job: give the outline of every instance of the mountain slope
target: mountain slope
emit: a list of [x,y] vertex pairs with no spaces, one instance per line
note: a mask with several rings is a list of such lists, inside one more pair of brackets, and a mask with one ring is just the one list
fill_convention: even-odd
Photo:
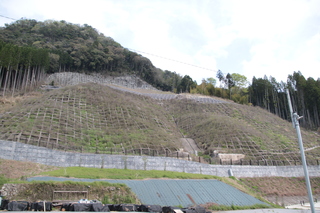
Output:
[[[18,70],[20,71],[16,75],[27,72],[34,67],[34,75],[38,76],[39,63],[41,66],[41,74],[44,70],[49,74],[65,71],[92,73],[99,73],[112,76],[135,75],[147,82],[153,86],[166,91],[172,91],[179,86],[182,76],[174,72],[164,71],[155,67],[148,58],[124,48],[110,37],[104,35],[94,28],[86,24],[82,25],[69,23],[63,20],[59,21],[47,20],[42,22],[28,19],[22,19],[0,28],[0,64],[4,70],[0,74],[0,79],[9,79],[8,82],[13,82],[17,80],[9,73],[14,73]],[[4,85],[12,89],[15,87],[19,88],[24,86],[24,81],[33,81],[29,75],[18,77],[19,83]],[[0,83],[0,89],[5,86]]]
[[[219,161],[224,154],[243,154],[242,163],[277,165],[293,165],[299,162],[300,156],[295,131],[290,123],[258,107],[246,106],[237,104],[216,98],[203,97],[188,94],[180,95],[147,89],[128,88],[109,84],[106,80],[100,79],[95,76],[88,76],[88,78],[80,78],[75,82],[76,78],[72,78],[75,85],[63,87],[54,90],[44,91],[42,95],[22,102],[13,108],[2,113],[0,127],[1,139],[16,141],[53,148],[82,152],[112,153],[158,155],[172,155],[178,150],[184,148],[180,138],[184,137],[193,139],[200,150],[201,154],[210,162]],[[319,158],[320,151],[319,144],[320,140],[319,135],[313,132],[301,130],[306,151],[307,159],[314,164]],[[231,155],[227,156],[224,163],[241,163]],[[92,83],[80,84],[83,79]],[[48,78],[51,82],[53,78]]]
[[[190,101],[182,101],[172,100],[168,106],[173,113],[179,128],[185,133],[187,137],[193,138],[201,149],[205,150],[205,154],[216,157],[218,153],[226,153],[245,154],[247,160],[252,160],[254,164],[258,164],[258,159],[260,164],[266,164],[265,159],[269,165],[274,163],[271,161],[277,161],[283,165],[283,160],[287,164],[293,164],[300,159],[300,155],[296,132],[291,123],[284,120],[260,108],[232,103],[206,104],[200,104]],[[309,160],[313,160],[318,159],[319,147],[320,140],[319,135],[308,131],[302,130],[303,139],[305,148],[308,149],[307,154]]]
[[153,99],[132,94],[128,94],[99,84],[88,83],[58,89],[45,93],[40,97],[28,100],[23,102],[1,116],[1,139],[18,141],[41,146],[78,151],[84,151],[95,152],[96,150],[103,151],[117,151],[139,152],[145,150],[149,153],[149,149],[165,152],[165,148],[172,150],[179,148],[179,134],[170,114],[158,105]]

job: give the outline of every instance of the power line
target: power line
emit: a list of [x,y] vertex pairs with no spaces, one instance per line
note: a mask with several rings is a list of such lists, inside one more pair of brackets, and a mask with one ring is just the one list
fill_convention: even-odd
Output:
[[218,71],[212,69],[203,67],[188,63],[180,61],[174,59],[168,58],[154,54],[141,51],[129,48],[126,48],[132,51],[138,52],[150,55],[161,58],[172,61],[183,64],[190,66],[196,67],[202,69],[216,72]]
[[0,15],[1,17],[9,19],[16,21],[18,19],[14,19],[6,16]]

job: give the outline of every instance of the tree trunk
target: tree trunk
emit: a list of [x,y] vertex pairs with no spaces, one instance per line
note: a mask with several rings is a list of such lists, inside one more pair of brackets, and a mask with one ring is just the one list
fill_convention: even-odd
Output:
[[12,92],[12,98],[14,95],[15,89],[17,81],[18,69],[18,65],[17,65],[15,73],[13,85]]
[[4,98],[5,94],[5,93],[8,81],[8,76],[10,72],[10,66],[9,64],[6,74],[5,78],[6,77],[4,84],[3,95]]
[[28,68],[28,69],[26,73],[27,74],[25,82],[25,93],[27,90],[29,80],[30,70],[31,68],[29,63]]

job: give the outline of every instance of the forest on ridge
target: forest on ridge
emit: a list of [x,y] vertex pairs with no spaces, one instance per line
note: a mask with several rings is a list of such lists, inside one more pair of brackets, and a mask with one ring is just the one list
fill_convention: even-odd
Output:
[[187,75],[183,76],[173,71],[157,69],[149,59],[122,46],[111,38],[104,35],[94,28],[86,24],[82,25],[69,23],[65,21],[58,21],[48,20],[43,22],[30,19],[21,19],[0,28],[0,96],[12,96],[22,94],[39,86],[40,82],[49,74],[67,71],[85,73],[98,73],[111,76],[135,75],[160,90],[178,93],[193,93],[230,99],[237,103],[262,107],[286,120],[291,120],[285,90],[289,88],[294,110],[301,116],[305,117],[299,121],[303,127],[314,130],[320,127],[320,78],[316,79],[309,77],[305,78],[302,71],[295,71],[288,75],[287,82],[279,82],[272,76],[261,78],[254,77],[251,82],[244,76],[236,73],[224,73],[219,70],[216,76],[197,82]]

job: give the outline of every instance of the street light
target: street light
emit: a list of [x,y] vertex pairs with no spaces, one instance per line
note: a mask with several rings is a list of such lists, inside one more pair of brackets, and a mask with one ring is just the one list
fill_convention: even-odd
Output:
[[302,162],[304,171],[306,185],[307,187],[308,195],[310,203],[310,205],[312,213],[315,213],[315,209],[313,199],[310,182],[305,156],[303,144],[301,134],[299,123],[299,119],[303,118],[303,116],[299,116],[296,112],[293,113],[290,96],[289,91],[289,89],[286,89],[286,90],[288,101],[291,117],[292,122],[293,126],[296,130],[298,138],[299,145],[301,157]]

